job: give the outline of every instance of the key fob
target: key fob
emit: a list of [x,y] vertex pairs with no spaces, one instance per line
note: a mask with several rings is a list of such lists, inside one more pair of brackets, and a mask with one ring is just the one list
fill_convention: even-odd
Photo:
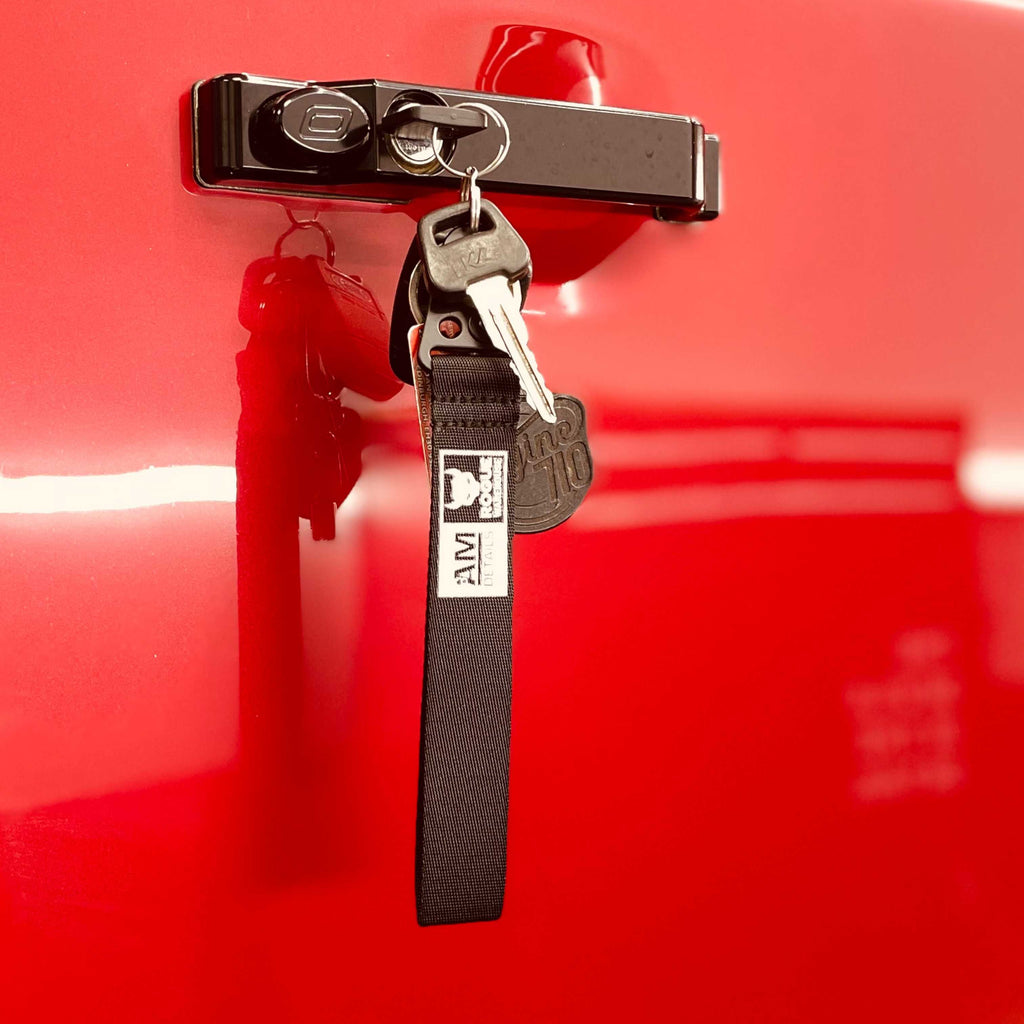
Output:
[[593,480],[593,462],[587,437],[585,409],[581,401],[572,395],[555,394],[556,423],[548,423],[523,400],[517,432],[513,470],[515,479],[515,533],[538,533],[554,528],[567,520],[581,504]]

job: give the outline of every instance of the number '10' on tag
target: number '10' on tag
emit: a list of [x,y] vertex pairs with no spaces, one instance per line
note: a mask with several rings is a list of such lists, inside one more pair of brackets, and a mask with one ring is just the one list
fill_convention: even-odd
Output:
[[504,451],[439,449],[437,453],[439,507],[438,526],[438,597],[507,597],[509,588],[508,453]]

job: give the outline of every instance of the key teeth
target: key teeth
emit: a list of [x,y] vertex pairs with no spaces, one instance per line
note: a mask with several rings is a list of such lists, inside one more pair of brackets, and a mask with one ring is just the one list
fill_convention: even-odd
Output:
[[486,334],[495,348],[508,356],[530,405],[548,423],[556,422],[553,397],[538,368],[536,357],[529,347],[529,333],[517,302],[513,302],[508,281],[497,274],[467,287],[467,294],[479,313]]
[[534,380],[530,381],[523,375],[522,368],[511,353],[507,353],[510,357],[510,365],[518,378],[525,394],[527,401],[546,422],[555,423],[556,419],[553,396],[537,366],[536,359],[532,352],[523,346],[522,350],[529,362]]
[[554,424],[557,419],[553,395],[547,387],[543,376],[538,369],[532,352],[527,349],[526,352],[540,388],[539,402],[530,393],[531,389],[524,379],[520,368],[515,359],[510,358],[510,365],[519,380],[528,403],[545,421]]

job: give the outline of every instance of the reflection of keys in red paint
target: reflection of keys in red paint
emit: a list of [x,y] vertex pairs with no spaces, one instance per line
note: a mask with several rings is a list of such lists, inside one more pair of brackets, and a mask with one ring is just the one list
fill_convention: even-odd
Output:
[[317,355],[318,366],[342,387],[376,400],[384,400],[395,395],[401,386],[391,374],[388,363],[388,321],[375,298],[359,277],[343,273],[327,258],[310,254],[305,257],[276,255],[255,260],[245,271],[239,305],[239,321],[248,331],[277,336],[282,344],[305,346]]
[[349,494],[361,472],[362,429],[358,413],[340,404],[344,388],[374,399],[388,398],[401,387],[389,371],[387,360],[387,322],[377,302],[358,277],[346,275],[333,266],[333,243],[328,244],[328,256],[282,256],[280,240],[273,256],[254,261],[246,270],[239,303],[239,321],[252,333],[245,351],[239,355],[239,381],[244,411],[239,426],[239,487],[249,479],[249,448],[257,461],[275,446],[282,448],[280,464],[267,456],[265,464],[278,466],[276,485],[279,495],[287,495],[294,515],[309,520],[314,539],[333,539],[335,512]]
[[389,324],[375,297],[358,276],[346,274],[320,257],[305,257],[310,264],[309,271],[319,294],[311,312],[311,325],[326,368],[344,387],[375,400],[382,401],[395,395],[401,386],[390,371],[388,360]]

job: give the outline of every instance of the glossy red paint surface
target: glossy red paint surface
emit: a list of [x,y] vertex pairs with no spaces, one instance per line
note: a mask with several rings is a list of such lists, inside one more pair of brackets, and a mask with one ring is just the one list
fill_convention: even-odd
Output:
[[[10,8],[5,19],[3,356],[0,461],[0,1015],[10,1021],[672,1020],[1009,1022],[1024,1016],[1024,684],[1022,335],[1024,10],[967,2],[700,3],[655,10],[615,0],[517,6],[513,18],[560,31],[504,30],[511,12],[462,1],[427,9],[398,0],[354,12],[334,4],[156,4],[46,3]],[[694,114],[723,138],[725,210],[717,222],[681,228],[625,212],[510,200],[502,205],[532,243],[537,267],[528,323],[547,381],[587,402],[598,478],[577,517],[555,533],[517,539],[515,675],[508,892],[500,923],[422,930],[414,924],[413,854],[428,499],[409,389],[383,405],[359,398],[363,472],[339,514],[337,539],[315,543],[295,515],[301,473],[287,405],[301,370],[286,342],[257,352],[235,317],[244,273],[288,227],[279,204],[188,193],[181,185],[179,101],[193,80],[237,69],[296,78],[371,77],[501,89]],[[413,226],[407,210],[341,205],[323,212],[342,272],[357,276],[386,313]],[[503,55],[536,34],[538,46],[505,68]],[[306,236],[286,242],[286,256],[319,250]]]

